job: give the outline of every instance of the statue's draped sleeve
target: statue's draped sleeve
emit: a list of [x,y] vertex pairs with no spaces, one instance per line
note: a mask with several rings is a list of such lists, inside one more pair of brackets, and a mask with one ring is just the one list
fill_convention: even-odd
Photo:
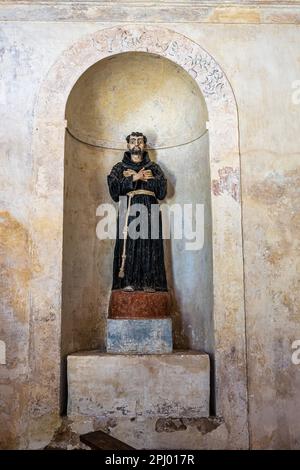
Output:
[[165,198],[166,197],[167,189],[167,180],[164,175],[164,174],[159,165],[156,164],[150,167],[154,178],[150,179],[146,182],[146,188],[151,191],[155,193],[157,199],[161,200]]
[[118,202],[120,196],[125,196],[127,193],[136,189],[146,189],[154,192],[157,199],[161,200],[165,198],[167,191],[167,181],[165,177],[163,172],[158,164],[153,163],[150,167],[146,167],[145,169],[151,169],[153,176],[153,178],[146,181],[133,181],[133,176],[125,177],[123,176],[124,167],[121,163],[117,163],[112,169],[110,173],[107,177],[108,185],[110,194],[112,198],[115,202]]
[[133,181],[133,176],[125,177],[123,176],[124,166],[117,163],[112,169],[110,173],[107,177],[109,192],[112,198],[115,202],[119,202],[119,196],[124,196],[130,191],[134,190],[136,187],[136,182]]

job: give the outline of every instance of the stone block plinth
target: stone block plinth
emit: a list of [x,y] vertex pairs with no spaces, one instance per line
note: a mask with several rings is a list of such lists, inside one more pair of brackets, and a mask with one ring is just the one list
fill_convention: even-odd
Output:
[[205,417],[209,415],[209,394],[210,390],[209,381],[209,355],[196,352],[178,352],[170,354],[154,355],[125,355],[101,353],[92,351],[76,353],[68,356],[68,415],[72,417],[81,416],[90,417],[133,418],[141,416],[146,418],[155,417]]
[[165,319],[156,319],[122,320],[108,319],[107,324],[107,352],[112,353],[155,354],[172,353],[172,322],[170,318]]

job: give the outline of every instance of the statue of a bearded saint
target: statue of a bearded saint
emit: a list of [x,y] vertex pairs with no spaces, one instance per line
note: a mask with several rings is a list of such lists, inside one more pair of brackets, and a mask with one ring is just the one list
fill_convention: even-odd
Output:
[[[111,173],[107,176],[110,195],[114,201],[125,200],[125,208],[122,212],[120,203],[117,224],[117,233],[114,253],[113,272],[113,281],[112,290],[121,289],[128,291],[143,290],[147,292],[168,291],[165,271],[161,213],[158,200],[165,199],[167,188],[167,181],[159,165],[150,160],[146,147],[147,138],[141,132],[133,132],[126,138],[128,151],[125,152],[122,161],[113,166]],[[131,209],[139,207],[140,211]],[[140,234],[136,231],[139,227]]]

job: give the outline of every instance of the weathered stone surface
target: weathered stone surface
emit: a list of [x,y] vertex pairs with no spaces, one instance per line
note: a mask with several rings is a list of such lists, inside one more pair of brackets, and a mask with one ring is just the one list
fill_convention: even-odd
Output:
[[109,309],[109,318],[113,319],[124,318],[145,318],[153,319],[156,318],[165,318],[170,316],[171,299],[169,292],[159,292],[149,293],[141,291],[132,292],[128,292],[121,290],[113,290],[111,293]]
[[222,449],[226,448],[226,441],[228,434],[223,418],[217,417],[181,418],[166,418],[144,417],[140,416],[136,418],[122,416],[118,418],[81,416],[77,415],[70,418],[62,418],[62,425],[57,429],[49,446],[50,449],[66,449],[68,450],[86,448],[79,440],[79,436],[86,433],[101,430],[112,436],[117,438],[138,449]]
[[68,416],[72,418],[73,416],[106,417],[116,418],[124,416],[134,418],[142,416],[147,417],[192,417],[209,416],[209,394],[210,390],[209,381],[209,355],[196,352],[179,352],[171,354],[138,356],[134,355],[117,355],[95,352],[80,352],[68,356]]
[[4,341],[0,340],[0,365],[2,365],[6,364],[6,345]]
[[171,353],[173,348],[172,337],[172,320],[170,319],[156,319],[122,320],[108,319],[107,324],[107,352],[114,353],[127,353],[150,354],[154,354]]
[[246,1],[236,0],[227,5],[217,0],[211,0],[204,2],[196,2],[192,0],[175,0],[171,1],[163,0],[157,1],[145,0],[141,2],[131,1],[100,1],[94,0],[87,2],[83,0],[57,1],[34,1],[26,0],[21,2],[17,1],[4,5],[0,11],[0,20],[25,21],[29,19],[33,21],[102,22],[109,23],[113,22],[124,23],[131,22],[134,16],[136,22],[146,23],[157,22],[192,23],[239,24],[300,24],[300,9],[297,0],[280,2],[272,0],[266,2],[259,0]]

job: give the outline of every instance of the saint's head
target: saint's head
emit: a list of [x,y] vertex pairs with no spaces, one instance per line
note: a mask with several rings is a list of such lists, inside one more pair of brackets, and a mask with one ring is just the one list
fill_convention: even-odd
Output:
[[142,134],[144,133],[138,132],[133,132],[127,136],[126,139],[127,143],[127,147],[129,151],[131,154],[131,160],[136,163],[141,161],[143,157],[143,153],[146,146],[147,141],[147,137]]

